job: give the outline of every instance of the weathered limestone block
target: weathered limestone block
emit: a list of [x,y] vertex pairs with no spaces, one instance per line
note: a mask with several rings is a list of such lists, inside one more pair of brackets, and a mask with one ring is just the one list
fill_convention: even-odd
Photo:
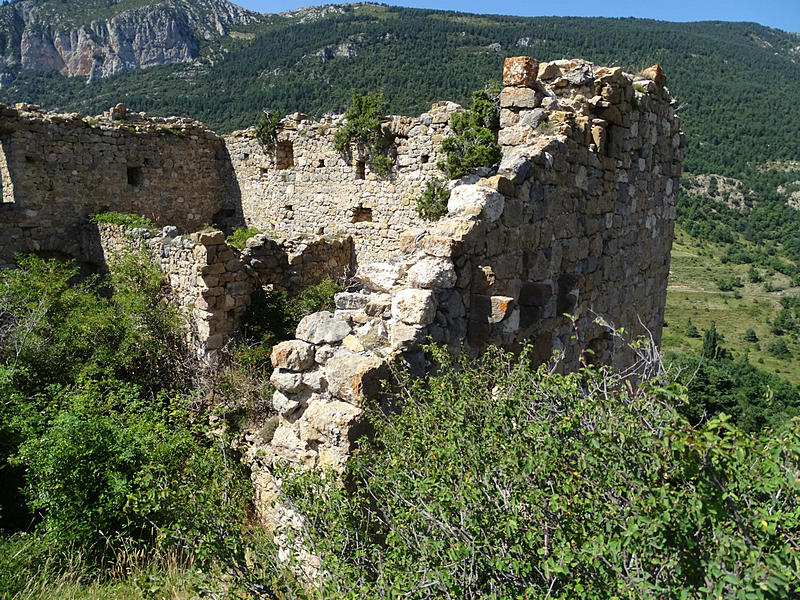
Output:
[[318,449],[319,458],[317,464],[317,468],[341,471],[349,457],[351,437],[355,437],[355,427],[362,415],[362,409],[350,403],[335,400],[330,402],[315,402],[311,403],[298,422],[299,436],[302,441],[323,444]]
[[315,350],[313,345],[300,340],[290,340],[278,344],[273,347],[270,358],[273,367],[294,371],[303,371],[314,365],[314,356]]
[[404,289],[399,292],[393,297],[391,309],[392,317],[409,325],[426,325],[432,323],[435,317],[436,311],[436,301],[434,293],[430,290],[414,289]]
[[306,388],[303,378],[303,374],[297,372],[284,370],[278,368],[274,369],[269,381],[277,390],[285,394],[294,394]]
[[502,214],[505,201],[503,195],[491,188],[475,185],[463,185],[452,190],[448,203],[448,211],[451,215],[466,218],[484,218],[490,222],[496,221]]
[[512,57],[505,59],[503,73],[503,84],[506,86],[515,86],[532,87],[535,82],[539,68],[539,64],[536,60],[529,57]]
[[301,340],[314,344],[329,344],[341,341],[345,337],[351,332],[351,327],[343,320],[326,311],[321,311],[307,316],[302,319],[298,325],[296,332],[296,337]]
[[403,277],[405,270],[403,266],[399,264],[385,263],[372,263],[360,267],[356,276],[364,285],[370,289],[387,292],[391,290],[399,281]]
[[304,404],[304,399],[300,396],[296,394],[288,396],[279,390],[273,393],[272,402],[273,407],[278,414],[282,416],[287,416],[291,414]]
[[433,258],[426,258],[418,262],[409,269],[407,275],[407,280],[408,284],[414,287],[430,289],[435,288],[445,289],[454,287],[458,278],[452,261],[446,258]]
[[335,397],[360,406],[365,399],[376,398],[380,390],[381,382],[386,374],[384,361],[376,357],[362,355],[348,352],[337,355],[328,360],[324,368],[325,376],[328,383],[328,390]]
[[528,87],[504,87],[501,93],[499,101],[501,108],[516,109],[534,109],[540,106],[542,99],[542,95],[535,90]]

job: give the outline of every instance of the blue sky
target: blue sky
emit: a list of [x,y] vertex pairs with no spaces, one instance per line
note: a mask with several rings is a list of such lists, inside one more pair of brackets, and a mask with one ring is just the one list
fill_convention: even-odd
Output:
[[[751,21],[792,32],[800,32],[800,0],[626,0],[622,1],[580,0],[541,2],[526,0],[405,0],[398,2],[384,0],[384,3],[423,8],[454,10],[465,12],[503,14],[525,16],[578,16],[637,17],[673,21],[721,20],[728,21]],[[275,12],[326,3],[319,0],[233,0],[236,4],[261,12]]]

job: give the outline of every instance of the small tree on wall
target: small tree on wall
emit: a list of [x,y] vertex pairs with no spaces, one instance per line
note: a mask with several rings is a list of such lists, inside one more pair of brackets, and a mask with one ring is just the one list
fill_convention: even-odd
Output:
[[495,133],[499,127],[499,87],[488,85],[485,89],[474,92],[470,110],[452,114],[450,126],[454,134],[443,141],[441,148],[446,153],[446,160],[439,162],[437,166],[451,179],[456,179],[468,174],[480,167],[494,167],[502,158],[502,149],[496,141]]
[[347,153],[353,143],[361,145],[369,152],[371,169],[381,176],[387,176],[391,168],[391,160],[388,155],[388,151],[392,143],[392,139],[383,130],[381,126],[381,120],[386,107],[386,102],[382,91],[378,91],[371,94],[362,95],[353,93],[351,104],[345,113],[346,122],[334,135],[334,146],[338,152]]

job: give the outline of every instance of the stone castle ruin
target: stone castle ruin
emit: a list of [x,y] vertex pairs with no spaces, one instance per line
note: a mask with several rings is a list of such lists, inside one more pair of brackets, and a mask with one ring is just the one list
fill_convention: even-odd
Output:
[[[390,117],[382,126],[393,139],[391,175],[379,178],[357,148],[348,157],[336,151],[332,141],[342,117],[312,121],[299,113],[284,118],[274,153],[266,152],[250,129],[222,138],[187,118],[151,119],[118,106],[98,118],[43,113],[28,104],[0,110],[0,264],[12,263],[15,251],[69,256],[98,267],[112,254],[137,246],[148,250],[167,275],[174,300],[191,312],[197,350],[211,359],[231,336],[255,289],[268,284],[294,291],[325,278],[348,276],[356,283],[336,297],[336,312],[312,314],[301,322],[294,340],[279,344],[272,353],[275,414],[254,440],[250,457],[264,518],[277,525],[287,513],[270,509],[279,489],[270,472],[277,460],[314,468],[344,466],[366,399],[377,394],[387,361],[402,356],[411,369],[425,369],[420,345],[430,339],[460,351],[477,351],[491,343],[514,350],[531,341],[538,361],[560,349],[566,369],[578,364],[582,356],[620,366],[630,359],[595,318],[598,314],[635,334],[646,333],[660,341],[677,193],[686,140],[659,66],[635,76],[575,59],[543,63],[522,56],[506,60],[498,139],[504,154],[499,166],[452,183],[447,215],[435,222],[421,221],[414,204],[426,181],[437,176],[441,142],[450,134],[449,118],[460,106],[441,102],[419,117]],[[89,223],[89,215],[109,210],[144,215],[164,229],[157,233]],[[227,244],[223,233],[205,225],[245,226],[268,231],[249,240],[243,252]]]

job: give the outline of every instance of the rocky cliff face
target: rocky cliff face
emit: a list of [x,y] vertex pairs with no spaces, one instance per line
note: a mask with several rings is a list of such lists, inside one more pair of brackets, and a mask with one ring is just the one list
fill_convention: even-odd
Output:
[[98,13],[106,18],[93,19],[87,7],[77,16],[67,3],[37,0],[22,0],[2,7],[0,17],[0,49],[2,53],[0,62],[8,73],[18,69],[53,70],[67,76],[104,77],[125,70],[133,70],[169,63],[189,61],[197,57],[201,42],[228,35],[232,29],[258,20],[260,16],[223,0],[157,0],[150,2],[122,0],[113,5],[114,10]]

